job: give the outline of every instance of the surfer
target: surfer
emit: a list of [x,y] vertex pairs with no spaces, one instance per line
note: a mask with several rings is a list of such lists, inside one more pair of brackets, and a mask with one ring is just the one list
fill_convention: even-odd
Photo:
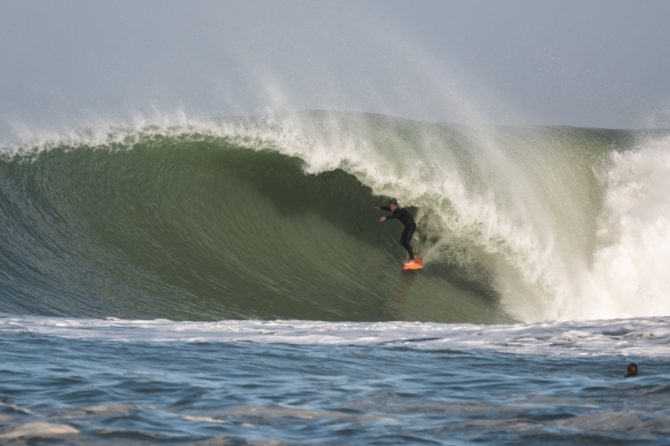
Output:
[[388,219],[397,219],[405,226],[401,236],[400,243],[407,251],[409,256],[409,259],[407,263],[413,263],[416,261],[414,252],[411,246],[411,241],[416,228],[416,223],[408,211],[404,208],[400,208],[396,199],[390,199],[388,206],[376,207],[377,209],[391,212],[391,215],[379,217],[379,221],[383,222]]

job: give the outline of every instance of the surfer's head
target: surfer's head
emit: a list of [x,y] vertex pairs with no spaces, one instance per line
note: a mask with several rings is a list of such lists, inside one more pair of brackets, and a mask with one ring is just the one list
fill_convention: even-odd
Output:
[[636,363],[629,363],[627,367],[627,372],[625,376],[626,377],[633,377],[638,376],[638,367]]
[[393,212],[394,211],[399,207],[398,204],[397,200],[395,198],[391,198],[393,199],[390,199],[388,205],[389,209]]

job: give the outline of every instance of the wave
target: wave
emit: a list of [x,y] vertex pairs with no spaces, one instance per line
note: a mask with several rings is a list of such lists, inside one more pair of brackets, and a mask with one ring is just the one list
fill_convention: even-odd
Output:
[[[0,170],[0,253],[0,312],[63,316],[217,320],[228,319],[410,320],[489,323],[494,322],[663,315],[669,313],[665,259],[670,258],[670,201],[664,196],[670,165],[670,139],[664,131],[644,135],[628,131],[562,128],[474,128],[412,121],[371,114],[308,112],[269,117],[213,119],[101,127],[49,136],[24,135],[18,143],[4,144]],[[418,275],[398,271],[404,253],[397,242],[401,227],[391,222],[379,225],[374,207],[392,195],[413,210],[420,226],[415,242],[429,263]]]

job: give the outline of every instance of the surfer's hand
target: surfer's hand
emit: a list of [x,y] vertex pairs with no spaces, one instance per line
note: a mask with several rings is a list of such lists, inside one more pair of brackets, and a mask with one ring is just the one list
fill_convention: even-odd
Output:
[[379,222],[383,222],[387,219],[386,218],[385,216],[382,216],[379,218]]

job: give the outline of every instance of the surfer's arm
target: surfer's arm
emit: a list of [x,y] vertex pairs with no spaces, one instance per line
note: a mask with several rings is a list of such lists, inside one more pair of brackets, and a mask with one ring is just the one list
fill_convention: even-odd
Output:
[[397,218],[397,215],[387,206],[381,206],[383,207],[378,207],[377,209],[385,211],[391,212],[391,214],[387,216],[386,215],[386,219],[390,219]]
[[394,219],[398,218],[396,214],[395,213],[391,213],[391,214],[387,216],[383,216],[378,219],[380,220],[378,221],[383,222],[389,219]]
[[380,220],[378,221],[383,222],[388,219],[392,219],[397,218],[397,215],[391,211],[391,209],[387,206],[382,206],[380,207],[376,207],[376,209],[385,211],[390,212],[391,212],[391,214],[387,216],[383,216],[378,219]]

